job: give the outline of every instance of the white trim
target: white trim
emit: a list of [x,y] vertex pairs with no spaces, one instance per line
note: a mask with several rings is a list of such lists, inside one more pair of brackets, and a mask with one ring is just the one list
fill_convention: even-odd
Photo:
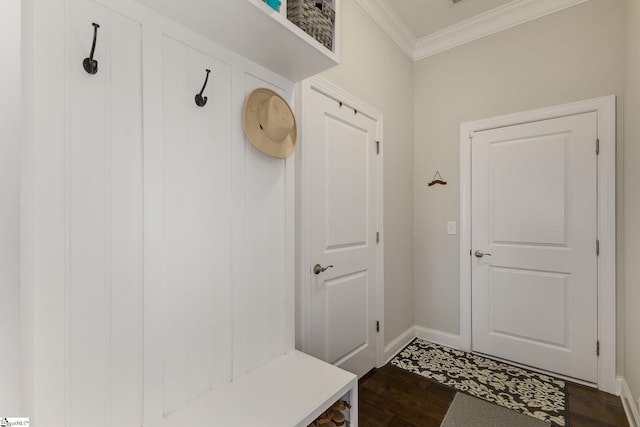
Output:
[[624,410],[628,420],[630,427],[640,427],[640,411],[633,398],[633,396],[627,383],[624,377],[617,377],[618,391],[618,395],[620,396]]
[[413,56],[414,61],[420,60],[481,38],[542,17],[581,3],[588,0],[516,0],[504,5],[421,38],[417,41]]
[[460,274],[459,282],[460,290],[459,296],[460,302],[460,321],[459,326],[461,342],[461,349],[468,352],[472,352],[471,329],[471,292],[467,284],[471,282],[471,261],[470,257],[471,243],[471,155],[469,138],[473,128],[463,124],[460,127],[460,222],[459,233],[460,245],[459,250],[460,264],[459,262]]
[[380,322],[379,333],[377,334],[376,367],[380,368],[385,365],[384,352],[385,348],[384,344],[385,340],[384,303],[384,243],[385,239],[384,228],[384,200],[383,196],[384,182],[384,141],[383,116],[381,112],[375,111],[377,129],[377,133],[379,140],[379,154],[377,157],[377,228],[379,232],[379,242],[377,246],[377,318]]
[[[309,309],[306,299],[307,293],[302,290],[299,284],[304,273],[303,265],[309,265],[308,248],[308,240],[302,233],[303,228],[302,225],[303,200],[309,193],[308,185],[303,188],[302,176],[303,168],[302,161],[304,148],[303,144],[298,144],[295,160],[296,177],[295,178],[296,187],[294,195],[295,197],[295,235],[294,239],[295,253],[294,263],[295,291],[295,349],[304,351],[306,335],[306,323],[305,319]],[[297,118],[296,123],[298,132],[301,139],[304,128],[304,117],[302,106],[302,82],[297,82],[294,87],[293,103],[291,107],[294,111]]]
[[438,344],[457,349],[462,349],[462,341],[461,336],[442,331],[432,329],[424,327],[419,326],[415,326],[415,333],[416,337]]
[[390,362],[393,357],[394,357],[406,346],[415,338],[415,326],[410,326],[406,331],[401,334],[388,344],[384,348],[384,365]]
[[298,306],[301,312],[297,320],[300,332],[298,336],[299,346],[302,351],[307,351],[307,340],[310,324],[310,307],[308,290],[310,286],[310,273],[308,267],[311,263],[309,256],[309,221],[311,209],[310,204],[310,181],[308,172],[311,159],[305,156],[304,143],[306,138],[304,124],[308,121],[307,102],[311,90],[315,90],[331,98],[338,100],[348,107],[356,109],[360,113],[376,121],[378,135],[380,139],[380,153],[377,157],[378,166],[377,189],[378,202],[377,209],[377,223],[381,238],[377,248],[377,319],[380,323],[380,330],[376,337],[376,367],[382,367],[385,361],[384,334],[384,249],[383,204],[383,172],[384,144],[382,140],[383,134],[383,114],[378,110],[322,78],[315,76],[301,81],[297,88],[300,94],[297,107],[298,125],[300,142],[297,149],[298,169],[297,181],[299,214],[296,219],[298,230],[297,244],[299,249],[298,262],[296,272],[297,278]]
[[616,284],[616,143],[616,102],[615,95],[602,99],[602,103],[597,110],[598,114],[598,137],[600,141],[600,152],[598,160],[598,238],[600,242],[598,262],[598,338],[600,342],[600,355],[598,361],[598,388],[611,393],[615,393],[616,381]]
[[484,37],[582,3],[589,0],[516,0],[418,39],[408,27],[404,21],[389,4],[387,0],[357,0],[358,3],[404,52],[414,61],[420,60]]
[[[284,294],[285,298],[284,335],[285,352],[289,352],[295,350],[295,282],[295,218],[296,214],[295,209],[295,196],[296,174],[295,169],[296,161],[294,152],[285,162],[285,224],[287,224],[285,228],[285,290]],[[287,98],[291,100],[295,96],[292,94],[293,88],[292,88]]]
[[471,266],[470,262],[471,238],[471,147],[470,142],[473,132],[530,122],[590,112],[598,112],[598,137],[600,141],[600,154],[598,158],[598,234],[600,241],[600,255],[598,259],[598,338],[600,342],[600,356],[598,360],[598,388],[609,393],[616,393],[616,265],[615,171],[615,95],[599,98],[465,123],[460,125],[460,273],[460,335],[462,343],[462,349],[470,351],[472,346],[471,329]]
[[[305,90],[314,89],[329,97],[342,101],[344,105],[358,110],[358,113],[361,113],[374,120],[382,120],[383,115],[380,111],[354,96],[321,77],[315,76],[310,78],[303,80],[302,85],[303,90],[302,94],[304,99]],[[383,153],[381,149],[381,156]]]
[[369,15],[410,58],[414,60],[414,54],[417,40],[405,22],[389,4],[387,0],[357,0],[357,2]]

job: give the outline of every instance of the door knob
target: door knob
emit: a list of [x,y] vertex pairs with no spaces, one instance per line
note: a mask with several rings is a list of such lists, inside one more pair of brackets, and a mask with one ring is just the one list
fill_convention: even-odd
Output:
[[491,253],[487,253],[480,250],[476,250],[474,254],[476,257],[481,258],[484,256],[492,256],[492,254]]
[[313,272],[317,275],[327,270],[328,269],[333,267],[333,265],[330,265],[326,267],[322,267],[320,264],[316,264],[313,268]]

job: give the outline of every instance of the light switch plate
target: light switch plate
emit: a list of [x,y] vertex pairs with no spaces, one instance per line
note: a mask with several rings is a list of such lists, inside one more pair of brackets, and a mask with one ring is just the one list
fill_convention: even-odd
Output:
[[447,234],[451,235],[455,235],[457,232],[457,225],[455,221],[448,221],[447,224]]

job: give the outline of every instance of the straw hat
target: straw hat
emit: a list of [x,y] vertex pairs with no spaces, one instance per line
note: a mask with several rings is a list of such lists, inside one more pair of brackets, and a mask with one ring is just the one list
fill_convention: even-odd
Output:
[[259,150],[271,157],[283,159],[292,154],[295,148],[297,135],[295,118],[291,109],[284,99],[273,91],[265,88],[258,88],[251,93],[246,100],[244,107],[244,126],[245,132],[251,143]]

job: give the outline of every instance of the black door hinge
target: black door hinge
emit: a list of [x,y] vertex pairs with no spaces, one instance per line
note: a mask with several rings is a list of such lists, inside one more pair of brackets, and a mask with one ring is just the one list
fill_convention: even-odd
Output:
[[380,154],[380,141],[376,141],[376,154]]
[[600,144],[599,137],[596,141],[596,155],[599,155],[600,149]]
[[600,248],[599,238],[596,242],[596,255],[599,256]]
[[596,348],[596,353],[598,357],[600,354],[600,343],[598,339],[597,341]]
[[379,332],[380,330],[380,322],[378,321],[376,321],[376,332]]
[[380,241],[380,232],[376,232],[376,243],[379,243]]

